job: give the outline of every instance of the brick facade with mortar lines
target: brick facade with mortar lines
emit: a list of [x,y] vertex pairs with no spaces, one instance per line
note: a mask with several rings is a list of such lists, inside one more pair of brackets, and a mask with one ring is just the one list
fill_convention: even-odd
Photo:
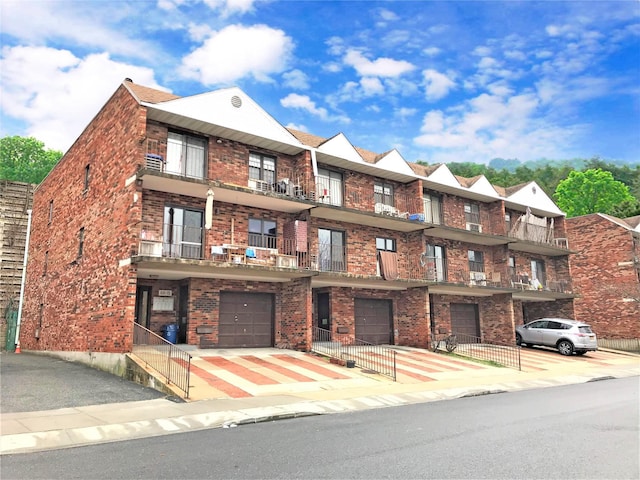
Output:
[[[430,192],[442,197],[442,218],[448,230],[461,230],[450,239],[428,235],[431,229],[390,223],[389,216],[363,219],[361,212],[375,213],[374,185],[380,181],[393,187],[395,208],[401,213],[422,213],[423,179],[384,179],[381,175],[336,167],[319,161],[317,167],[343,173],[343,207],[325,206],[328,212],[313,215],[319,206],[310,194],[315,188],[313,157],[310,150],[280,152],[274,144],[258,147],[219,135],[213,136],[146,118],[154,108],[141,106],[124,84],[118,89],[35,194],[33,239],[28,270],[28,301],[25,307],[23,347],[27,349],[71,350],[120,353],[131,351],[137,287],[151,287],[152,299],[170,291],[175,307],[170,311],[150,311],[149,328],[160,335],[163,326],[177,321],[181,294],[187,291],[187,332],[182,332],[188,344],[209,347],[219,346],[221,292],[268,293],[274,298],[273,345],[309,351],[314,327],[318,325],[317,292],[328,292],[333,332],[340,327],[355,335],[355,298],[387,300],[391,302],[392,322],[390,334],[397,345],[428,347],[433,316],[437,326],[451,327],[450,303],[477,303],[482,338],[486,341],[513,342],[514,326],[528,311],[568,312],[572,300],[537,302],[514,300],[508,286],[482,292],[469,286],[469,249],[483,252],[485,273],[497,271],[507,281],[509,255],[514,255],[525,264],[530,256],[510,251],[508,239],[498,239],[498,245],[474,243],[479,237],[466,232],[465,203],[479,204],[483,234],[506,235],[504,200],[480,202],[449,193]],[[252,264],[236,265],[214,259],[211,247],[250,244],[249,219],[275,220],[278,255],[284,256],[285,224],[297,220],[305,221],[308,250],[293,252],[299,264],[284,268]],[[138,251],[142,241],[170,243],[175,240],[165,237],[165,207],[195,210],[205,217],[206,190],[221,192],[225,201],[214,195],[210,229],[202,229],[201,255],[194,258],[155,256]],[[166,158],[169,131],[206,139],[205,178],[185,178],[144,168],[146,153]],[[302,199],[275,199],[273,192],[253,192],[248,189],[250,152],[275,157],[277,180],[286,177],[304,187]],[[319,229],[343,231],[345,242],[344,271],[322,272],[303,259],[320,256]],[[443,281],[425,278],[421,263],[428,243],[444,247],[450,277]],[[377,237],[395,240],[399,278],[387,284],[378,271]],[[567,256],[539,257],[545,261],[548,277],[568,269]],[[439,283],[455,284],[462,293],[438,294]],[[79,231],[84,228],[83,254],[78,258]],[[84,190],[84,174],[89,165],[89,189]],[[53,199],[53,222],[48,223],[49,203]],[[340,212],[348,210],[350,221],[340,219]]]
[[591,214],[566,220],[571,250],[577,251],[571,262],[571,272],[574,284],[578,286],[581,296],[575,300],[575,315],[578,320],[589,323],[599,337],[617,339],[636,339],[640,337],[640,234],[620,224],[620,220],[595,214]]

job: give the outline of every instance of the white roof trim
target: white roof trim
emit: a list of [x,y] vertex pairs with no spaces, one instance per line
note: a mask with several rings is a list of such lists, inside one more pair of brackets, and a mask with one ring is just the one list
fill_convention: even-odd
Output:
[[500,198],[500,196],[493,186],[483,174],[468,190],[485,195],[490,196],[497,198]]
[[399,173],[403,173],[408,175],[415,176],[415,174],[407,162],[395,148],[381,158],[376,164],[378,167],[393,171]]
[[597,213],[597,215],[618,225],[626,229],[626,230],[635,231],[640,231],[640,225],[636,228],[635,229],[631,227],[631,226],[624,222],[624,220],[605,214],[599,213]]
[[323,153],[357,163],[366,163],[354,147],[349,141],[344,134],[340,133],[325,142],[317,148],[317,151]]
[[238,87],[233,87],[163,102],[150,104],[144,103],[147,107],[231,129],[290,145],[298,146],[302,149],[306,149],[302,143]]
[[452,187],[463,188],[458,181],[445,164],[441,164],[437,169],[428,176],[428,180],[443,184]]
[[511,201],[525,206],[534,207],[539,211],[543,211],[558,215],[565,215],[546,194],[535,181],[533,181],[505,198]]

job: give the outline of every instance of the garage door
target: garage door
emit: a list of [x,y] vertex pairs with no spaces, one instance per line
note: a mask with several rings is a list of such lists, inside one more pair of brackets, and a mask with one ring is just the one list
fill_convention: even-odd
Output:
[[470,336],[480,337],[480,333],[478,312],[478,308],[477,304],[450,304],[452,332],[459,334],[472,335]]
[[377,345],[384,344],[393,344],[392,325],[392,300],[364,299],[355,298],[355,338]]
[[273,347],[274,301],[273,294],[224,292],[220,293],[220,310],[218,346],[223,347]]

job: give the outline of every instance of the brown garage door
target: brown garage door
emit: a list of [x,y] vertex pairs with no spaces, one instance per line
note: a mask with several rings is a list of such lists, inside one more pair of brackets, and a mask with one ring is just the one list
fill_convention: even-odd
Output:
[[478,308],[477,304],[456,304],[452,303],[450,306],[452,330],[455,333],[480,337],[480,333],[478,313]]
[[220,312],[218,346],[223,347],[273,347],[273,329],[274,319],[273,308],[274,300],[272,294],[253,293],[221,292],[220,297]]
[[393,344],[392,325],[392,304],[391,300],[365,299],[355,298],[355,338],[377,345],[384,344]]

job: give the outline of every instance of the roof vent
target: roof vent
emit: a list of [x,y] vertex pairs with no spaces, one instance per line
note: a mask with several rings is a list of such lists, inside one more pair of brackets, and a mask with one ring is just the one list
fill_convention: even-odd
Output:
[[239,96],[235,95],[231,97],[231,102],[232,106],[236,108],[240,108],[242,105],[242,100]]
[[127,77],[127,78],[124,79],[125,82],[128,82],[133,83],[132,79]]

